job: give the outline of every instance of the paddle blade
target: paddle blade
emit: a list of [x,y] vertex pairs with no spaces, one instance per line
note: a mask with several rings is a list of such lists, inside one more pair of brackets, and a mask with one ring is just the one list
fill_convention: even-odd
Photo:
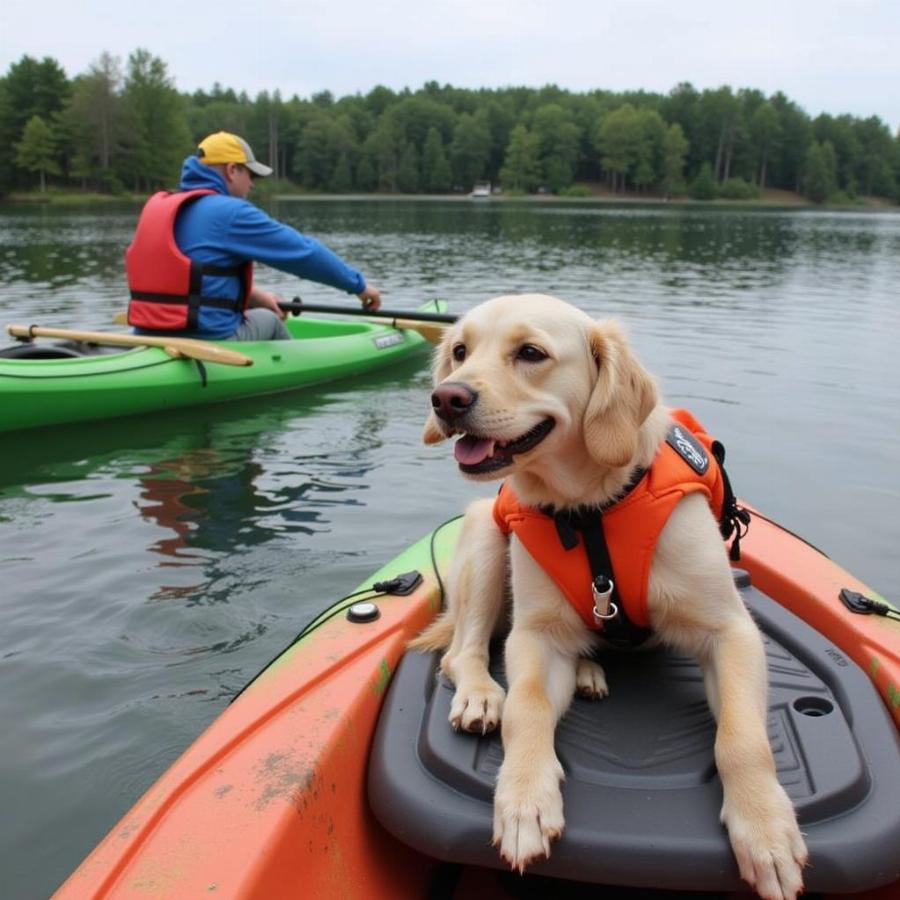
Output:
[[438,323],[413,321],[405,319],[395,319],[390,324],[395,328],[415,331],[421,335],[430,343],[436,345],[440,343],[443,337],[446,332],[447,326]]

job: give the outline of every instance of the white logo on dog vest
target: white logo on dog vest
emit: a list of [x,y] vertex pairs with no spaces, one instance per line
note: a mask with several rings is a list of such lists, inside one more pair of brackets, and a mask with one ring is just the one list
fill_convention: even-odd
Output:
[[667,442],[685,461],[698,475],[704,475],[709,465],[709,457],[706,451],[693,434],[677,423],[670,428],[667,438]]

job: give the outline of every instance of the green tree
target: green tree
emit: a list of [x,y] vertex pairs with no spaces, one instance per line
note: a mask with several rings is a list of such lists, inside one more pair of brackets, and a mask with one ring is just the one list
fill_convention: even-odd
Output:
[[635,162],[632,175],[635,186],[640,190],[648,189],[662,180],[666,135],[666,125],[657,111],[652,109],[642,108],[637,113],[639,136],[635,149]]
[[703,92],[708,104],[709,114],[718,132],[715,160],[713,170],[715,178],[719,181],[729,179],[731,172],[731,164],[739,131],[741,109],[739,100],[734,95],[730,86],[724,86],[714,91]]
[[123,144],[125,126],[121,98],[122,74],[119,60],[105,52],[89,66],[88,73],[79,76],[74,80],[69,101],[59,119],[59,129],[62,134],[69,161],[69,175],[105,189],[117,189],[121,185],[113,168]]
[[809,146],[806,156],[804,168],[804,195],[815,203],[820,204],[825,202],[837,190],[837,169],[836,156],[832,146],[828,141],[820,143],[816,141]]
[[688,143],[688,149],[685,159],[685,172],[696,173],[705,157],[705,151],[700,110],[700,95],[690,82],[681,82],[664,98],[659,111],[667,123],[680,125]]
[[500,171],[501,182],[505,190],[513,192],[532,192],[540,185],[541,173],[541,165],[539,156],[540,144],[538,136],[529,132],[525,126],[520,124],[512,129],[504,163]]
[[61,111],[67,99],[70,85],[65,72],[55,59],[46,57],[39,61],[25,54],[18,62],[11,65],[4,79],[8,105],[4,113],[4,121],[0,122],[0,127],[8,128],[16,135],[21,134],[27,122],[36,114],[49,123],[55,114]]
[[481,101],[481,105],[476,114],[476,118],[486,130],[489,137],[489,145],[484,174],[485,179],[493,182],[499,180],[499,172],[502,165],[512,129],[517,123],[517,115],[512,103],[508,97],[494,94]]
[[339,157],[329,184],[329,190],[334,193],[346,193],[352,190],[352,173],[348,153],[343,151]]
[[419,159],[415,144],[408,140],[403,150],[399,162],[397,173],[397,189],[404,193],[418,193],[420,184]]
[[423,147],[428,133],[432,128],[436,128],[445,142],[451,139],[456,118],[452,110],[444,104],[427,97],[416,95],[400,99],[385,115],[389,115],[395,128],[395,133],[405,141],[411,142],[419,152]]
[[144,49],[137,49],[129,56],[123,98],[131,139],[126,151],[129,161],[128,173],[137,189],[143,188],[151,190],[172,184],[176,177],[182,160],[193,147],[187,126],[185,102],[176,89],[164,62]]
[[767,173],[770,156],[780,140],[781,134],[781,124],[778,112],[770,102],[764,102],[756,108],[750,119],[749,126],[751,141],[756,153],[757,173],[756,182],[760,188],[765,188],[767,181]]
[[595,143],[603,170],[607,173],[610,188],[614,193],[625,190],[627,177],[637,158],[637,147],[640,141],[640,125],[637,112],[631,104],[623,104],[600,121],[596,134]]
[[558,192],[573,183],[580,155],[581,130],[573,120],[570,112],[558,104],[552,103],[540,107],[535,113],[531,130],[537,138],[544,182],[552,191]]
[[666,195],[683,192],[685,188],[684,173],[685,159],[689,148],[688,141],[681,126],[677,123],[673,123],[666,131],[663,143],[662,175],[660,186]]
[[639,109],[627,102],[606,115],[600,122],[595,134],[595,145],[600,155],[601,164],[608,176],[612,192],[624,191],[629,180],[642,190],[661,179],[661,173],[666,131],[665,124],[657,111],[647,108]]
[[[0,153],[0,198],[6,193],[13,183],[16,171],[12,153]],[[9,104],[6,87],[6,78],[0,78],[0,123],[8,122],[10,117],[8,108]],[[13,141],[10,137],[6,128],[0,124],[0,139],[4,146],[12,146]]]
[[842,189],[852,197],[857,193],[859,168],[864,154],[863,148],[857,134],[853,117],[849,115],[832,116],[827,114],[821,114],[812,122],[812,133],[815,140],[823,145],[828,144],[835,159],[835,186],[833,190]]
[[226,131],[241,135],[249,134],[255,106],[244,93],[240,98],[233,89],[227,88],[216,82],[210,92],[196,91],[187,101],[187,118],[192,140],[197,143],[209,134],[219,131]]
[[451,171],[444,147],[444,143],[440,131],[435,127],[431,127],[427,133],[423,150],[422,163],[422,178],[421,183],[425,191],[432,193],[445,193],[451,189]]
[[702,200],[713,200],[717,195],[717,184],[710,162],[704,162],[701,167],[697,175],[690,185],[689,194],[693,199]]
[[484,118],[479,118],[474,115],[462,114],[459,119],[455,129],[450,151],[455,184],[465,189],[469,188],[477,182],[485,180],[491,148],[491,135]]
[[769,101],[779,114],[780,139],[771,150],[768,172],[771,176],[770,182],[773,186],[799,192],[801,187],[802,171],[807,149],[811,140],[811,121],[805,112],[782,93],[778,91]]
[[896,203],[900,204],[900,127],[894,138],[890,161],[891,169],[894,177],[895,191],[893,198]]
[[[56,60],[50,57],[45,57],[39,61],[25,54],[18,62],[12,64],[0,83],[0,146],[10,148],[21,139],[25,126],[33,116],[39,116],[52,129],[57,116],[63,108],[68,97],[69,83],[65,72]],[[21,168],[16,166],[13,152],[0,153],[0,194],[4,193],[17,182],[24,184]]]
[[334,173],[335,160],[330,138],[330,122],[326,114],[319,113],[309,120],[301,132],[294,161],[294,167],[303,186],[313,190],[325,188]]
[[46,191],[46,174],[60,174],[60,168],[56,159],[56,145],[50,128],[40,116],[35,115],[25,125],[21,140],[16,146],[16,165],[27,172],[38,172],[40,188],[42,193]]
[[[304,187],[315,190],[327,189],[334,190],[332,183],[335,179],[336,165],[342,156],[346,156],[348,166],[351,171],[359,155],[358,143],[347,116],[328,114],[315,108],[301,131],[293,161],[294,168]],[[350,190],[349,185],[342,190]]]
[[266,162],[273,169],[273,177],[278,178],[283,176],[286,168],[287,148],[283,142],[282,137],[287,125],[286,111],[279,91],[275,90],[270,96],[269,91],[264,91],[257,95],[253,108],[254,113],[250,130],[237,133],[246,135],[258,158]]
[[359,190],[366,192],[370,192],[375,190],[377,186],[377,175],[371,159],[369,155],[363,155],[359,163],[356,174],[356,185]]
[[394,125],[387,116],[379,119],[363,145],[363,155],[369,162],[375,175],[375,189],[381,192],[394,192],[397,188],[397,178],[400,154]]
[[863,194],[893,197],[897,188],[892,167],[893,140],[888,127],[878,118],[874,116],[861,120],[856,120],[853,125],[853,130],[860,149],[853,171]]
[[379,117],[387,111],[392,104],[396,102],[396,94],[388,88],[381,85],[376,85],[365,97],[365,103],[367,108],[375,117]]

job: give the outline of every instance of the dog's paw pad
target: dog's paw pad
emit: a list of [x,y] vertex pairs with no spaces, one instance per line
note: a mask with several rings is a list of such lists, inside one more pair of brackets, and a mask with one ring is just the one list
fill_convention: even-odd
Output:
[[505,695],[499,685],[494,683],[485,685],[478,689],[458,689],[452,701],[449,719],[454,730],[463,730],[470,733],[485,735],[496,730],[499,724]]

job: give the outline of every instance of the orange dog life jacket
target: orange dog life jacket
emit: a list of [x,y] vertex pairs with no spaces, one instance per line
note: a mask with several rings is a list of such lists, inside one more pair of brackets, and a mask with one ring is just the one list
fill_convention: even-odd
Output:
[[[666,440],[661,445],[651,465],[627,493],[608,507],[591,514],[599,516],[609,555],[615,571],[609,573],[629,621],[640,628],[650,627],[647,603],[650,570],[659,536],[677,503],[689,493],[701,492],[707,499],[725,538],[740,526],[732,520],[730,528],[726,521],[733,510],[745,525],[749,519],[744,511],[735,509],[726,474],[720,464],[725,452],[686,409],[671,410],[673,421]],[[603,627],[593,614],[595,603],[592,592],[593,574],[583,534],[569,550],[563,544],[557,521],[553,513],[521,504],[509,483],[503,482],[492,511],[498,527],[506,534],[514,533],[530,554],[554,581],[588,626],[595,631]]]

